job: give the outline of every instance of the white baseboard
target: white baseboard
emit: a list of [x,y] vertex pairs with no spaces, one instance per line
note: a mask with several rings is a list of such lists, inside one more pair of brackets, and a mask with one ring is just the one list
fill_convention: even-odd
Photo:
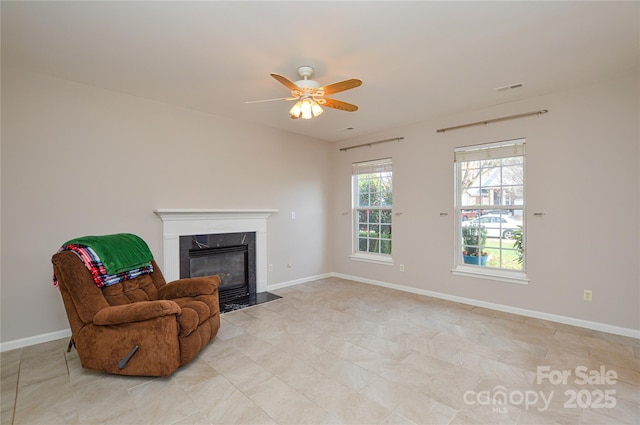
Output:
[[0,343],[0,352],[3,352],[25,347],[38,344],[55,340],[67,337],[71,337],[71,330],[69,329],[62,330],[53,332],[15,340],[10,341],[2,343]]
[[560,323],[604,332],[628,337],[640,339],[640,330],[632,329],[569,317],[520,308],[452,295],[394,284],[365,278],[337,273],[331,273],[332,276],[355,281],[417,294],[490,309]]
[[[634,338],[640,339],[640,330],[627,328],[558,315],[504,305],[431,291],[355,276],[333,272],[270,285],[267,286],[267,290],[275,290],[331,277],[335,277],[397,290],[446,300],[520,315],[599,331]],[[21,339],[0,343],[0,352],[3,352],[71,336],[70,328],[63,330]]]
[[267,285],[267,290],[275,290],[287,287],[294,286],[299,284],[311,282],[317,280],[328,278],[335,275],[332,273],[324,273],[326,274],[317,275],[313,276],[280,283],[277,284]]

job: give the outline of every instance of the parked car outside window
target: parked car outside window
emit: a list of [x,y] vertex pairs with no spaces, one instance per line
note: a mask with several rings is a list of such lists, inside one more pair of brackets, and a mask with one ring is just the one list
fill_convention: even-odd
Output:
[[478,210],[462,210],[461,212],[462,220],[465,221],[475,218],[476,218],[480,215]]
[[523,225],[521,221],[506,215],[492,214],[487,214],[472,220],[466,221],[462,223],[463,227],[474,225],[480,225],[486,228],[488,237],[492,237],[509,239],[513,239],[515,231],[519,230],[519,226]]

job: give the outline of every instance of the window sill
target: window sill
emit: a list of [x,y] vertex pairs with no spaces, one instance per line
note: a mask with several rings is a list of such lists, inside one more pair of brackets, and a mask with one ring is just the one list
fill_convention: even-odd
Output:
[[390,256],[375,255],[359,254],[353,254],[348,257],[352,260],[367,262],[386,265],[393,265],[393,258]]
[[524,272],[499,270],[481,266],[458,265],[458,266],[450,271],[455,275],[480,278],[499,281],[518,284],[523,284],[525,285],[529,283],[529,279]]

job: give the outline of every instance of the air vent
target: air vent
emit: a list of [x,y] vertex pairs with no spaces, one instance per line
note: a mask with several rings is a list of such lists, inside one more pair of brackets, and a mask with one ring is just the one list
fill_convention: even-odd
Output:
[[509,85],[495,88],[495,91],[499,92],[510,91],[508,90],[518,89],[524,87],[524,84],[522,83],[516,83]]

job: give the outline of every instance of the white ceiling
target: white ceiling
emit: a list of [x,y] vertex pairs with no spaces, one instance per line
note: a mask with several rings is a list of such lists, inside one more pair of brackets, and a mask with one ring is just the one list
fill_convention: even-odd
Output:
[[[313,2],[217,2],[151,1],[129,2],[1,2],[2,64],[68,79],[235,119],[333,141],[426,120],[433,117],[507,102],[639,72],[640,2]],[[351,113],[325,108],[325,114],[313,120],[290,120],[288,113],[291,101],[248,104],[244,101],[287,97],[290,92],[268,75],[275,71],[297,81],[296,68],[304,64],[316,68],[314,78],[324,85],[350,78],[363,79],[363,86],[330,97],[359,105],[359,111]],[[494,88],[521,82],[525,88],[497,93]]]

